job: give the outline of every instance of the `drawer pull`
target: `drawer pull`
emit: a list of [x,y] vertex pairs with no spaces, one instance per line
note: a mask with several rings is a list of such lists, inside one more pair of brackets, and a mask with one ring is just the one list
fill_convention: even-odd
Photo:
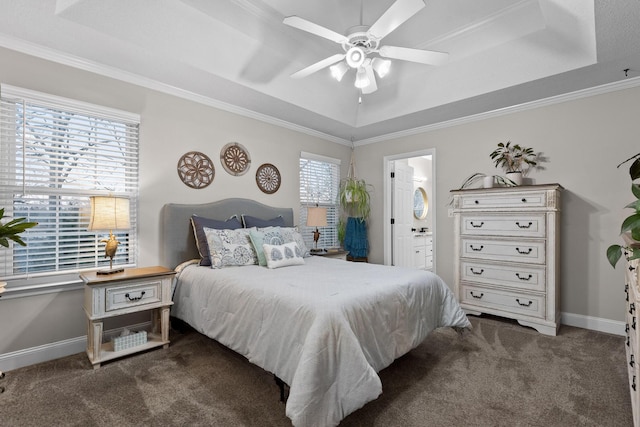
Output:
[[634,271],[635,269],[635,267],[631,266],[627,267],[629,268],[629,271]]
[[632,367],[634,367],[635,363],[634,356],[632,353],[630,356],[630,360],[629,365]]
[[516,297],[516,301],[520,306],[527,307],[528,307],[532,305],[533,301],[529,300],[528,303],[521,303],[519,299],[517,298]]
[[635,303],[631,303],[629,306],[629,314],[633,314],[633,313],[635,310]]
[[627,347],[630,346],[630,338],[631,337],[627,336],[626,341],[626,345]]
[[475,271],[473,267],[471,267],[470,270],[473,274],[478,275],[479,275],[483,274],[484,270],[485,269],[480,269],[480,271]]
[[472,292],[474,291],[470,291],[470,294],[473,298],[480,299],[482,298],[484,294],[482,293],[479,294],[481,295],[476,295]]
[[482,250],[484,246],[482,245],[478,248],[474,247],[471,243],[470,248],[474,251],[478,251],[478,252]]
[[522,198],[521,200],[524,204],[525,203],[527,202],[526,198]]
[[525,255],[531,254],[532,250],[532,248],[528,248],[528,250],[522,250],[521,252],[520,248],[516,247],[516,251],[520,254]]
[[518,279],[522,280],[523,281],[529,281],[532,277],[531,273],[530,275],[529,273],[528,277],[523,276],[525,275],[522,276],[521,277],[519,273],[515,273]]
[[636,388],[636,375],[634,375],[633,378],[632,383],[632,387],[635,392]]
[[145,291],[141,291],[140,296],[136,297],[131,297],[128,292],[127,294],[126,292],[125,297],[126,297],[128,301],[138,301],[142,299],[145,294]]
[[475,204],[479,204],[479,201],[477,200],[474,201]]
[[470,224],[472,227],[477,228],[481,228],[484,224],[484,222],[480,222],[480,224],[475,225],[473,221],[471,221]]
[[628,335],[629,331],[629,326],[628,322],[625,326],[625,331]]
[[522,225],[517,221],[514,223],[521,229],[528,229],[532,226],[532,222],[528,222],[528,225]]

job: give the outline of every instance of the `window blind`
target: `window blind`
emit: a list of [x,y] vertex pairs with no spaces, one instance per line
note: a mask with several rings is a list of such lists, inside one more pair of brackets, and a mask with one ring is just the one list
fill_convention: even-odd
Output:
[[306,227],[307,213],[307,207],[321,206],[327,208],[327,226],[318,228],[321,234],[318,243],[318,248],[338,247],[337,227],[339,216],[338,194],[340,177],[340,160],[314,154],[302,152],[300,159],[300,231],[306,244],[310,248],[314,247],[313,234],[315,227]]
[[129,113],[9,86],[1,85],[0,92],[0,206],[5,208],[5,216],[16,218],[21,217],[39,224],[21,235],[27,246],[12,245],[10,249],[0,248],[0,279],[5,280],[27,280],[38,276],[67,273],[109,265],[109,259],[105,258],[103,238],[108,237],[108,233],[88,232],[90,207],[89,197],[95,195],[121,196],[130,198],[131,229],[114,233],[120,243],[113,265],[135,265],[136,259],[138,172],[138,142],[139,116]]

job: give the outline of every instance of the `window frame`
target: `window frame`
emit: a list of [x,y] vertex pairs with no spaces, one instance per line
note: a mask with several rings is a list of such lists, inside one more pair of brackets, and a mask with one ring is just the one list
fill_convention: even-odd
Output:
[[[0,248],[0,280],[7,282],[7,294],[52,292],[80,283],[78,273],[108,267],[109,259],[104,257],[104,244],[100,240],[108,236],[108,232],[85,232],[83,223],[88,221],[89,196],[100,195],[129,197],[130,203],[131,228],[125,232],[113,232],[124,241],[125,263],[119,262],[124,267],[134,267],[138,261],[137,224],[139,177],[139,139],[140,115],[115,109],[8,85],[0,84],[0,152],[5,160],[0,162],[7,172],[0,174],[0,202],[5,205],[5,222],[14,215],[15,200],[52,197],[54,209],[52,214],[54,235],[65,226],[65,219],[73,224],[66,227],[78,241],[69,252],[76,255],[75,261],[64,263],[59,260],[59,248],[64,248],[66,242],[55,239],[50,271],[28,271],[29,236],[44,235],[44,231],[38,233],[37,226],[20,235],[27,244],[26,248],[13,244],[8,248]],[[60,128],[66,131],[62,140],[66,148],[75,144],[82,148],[93,147],[92,156],[80,154],[81,162],[78,167],[90,165],[98,172],[83,172],[87,176],[95,175],[92,180],[62,187],[55,187],[64,174],[63,169],[42,185],[35,185],[36,178],[28,178],[29,162],[25,160],[37,150],[27,147],[30,142],[25,139],[33,131],[16,128],[18,108],[14,106],[21,102],[27,118],[36,110],[43,109],[46,123],[59,115],[68,114],[71,119]],[[114,144],[127,164],[122,166],[118,179],[99,178],[101,174],[110,173],[117,161],[106,161],[112,144],[94,144],[89,141],[108,139],[100,133],[104,126],[123,138]],[[21,251],[26,251],[27,272],[15,272],[15,257]],[[67,136],[79,126],[75,119],[93,124],[84,136]],[[116,183],[112,192],[107,188],[99,188],[102,180]],[[51,136],[46,136],[42,145],[44,152],[51,144]],[[20,160],[23,162],[22,175],[18,177]],[[54,158],[61,153],[54,150],[48,159]],[[34,213],[33,217],[26,220],[39,222]],[[22,148],[18,148],[21,140],[16,138],[22,138]],[[81,266],[93,262],[93,266]],[[75,263],[77,267],[67,267]]]

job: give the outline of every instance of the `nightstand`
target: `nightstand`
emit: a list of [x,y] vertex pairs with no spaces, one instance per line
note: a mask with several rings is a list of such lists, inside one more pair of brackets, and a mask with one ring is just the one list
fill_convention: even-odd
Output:
[[[167,348],[169,344],[169,317],[170,307],[173,303],[170,294],[172,281],[175,271],[162,267],[149,267],[143,268],[125,269],[123,272],[109,275],[99,275],[94,272],[84,273],[79,276],[84,281],[84,308],[87,318],[87,354],[94,368],[99,368],[101,363],[113,359],[160,346]],[[103,323],[104,319],[148,310],[152,310],[152,330],[145,341],[137,345],[129,347],[125,344],[122,349],[115,351],[113,342],[103,343]]]
[[333,258],[337,259],[346,260],[346,259],[348,252],[343,250],[331,250],[327,251],[321,252],[316,253],[312,252],[311,255],[316,256],[320,256],[328,258]]

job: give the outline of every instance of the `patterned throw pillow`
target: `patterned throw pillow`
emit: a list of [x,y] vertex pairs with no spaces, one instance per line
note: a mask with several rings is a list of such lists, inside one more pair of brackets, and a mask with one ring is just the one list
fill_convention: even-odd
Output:
[[298,231],[296,227],[264,227],[257,230],[263,234],[263,243],[274,245],[281,245],[285,243],[294,242],[299,246],[303,257],[308,257],[310,254],[308,249],[305,244],[301,234]]
[[218,268],[233,266],[253,265],[258,263],[257,257],[249,236],[251,231],[256,229],[217,230],[217,229],[204,228],[210,252],[211,268]]
[[221,229],[237,229],[242,228],[242,224],[237,216],[233,216],[225,221],[221,221],[198,216],[192,214],[191,221],[197,248],[201,258],[200,263],[201,266],[210,266],[210,254],[206,236],[204,232],[204,228]]
[[294,242],[290,242],[282,245],[275,245],[263,244],[263,248],[268,268],[272,269],[286,266],[299,265],[304,264],[304,260],[302,256],[302,253],[298,245]]

